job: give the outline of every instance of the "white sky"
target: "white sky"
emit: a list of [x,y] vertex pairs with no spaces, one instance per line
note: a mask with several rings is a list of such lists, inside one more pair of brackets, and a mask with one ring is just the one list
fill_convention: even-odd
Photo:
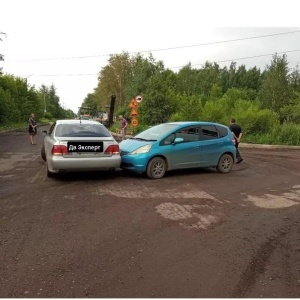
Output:
[[[213,61],[231,60],[246,57],[295,50],[300,50],[300,35],[299,14],[300,2],[296,0],[275,1],[261,0],[222,0],[107,0],[0,0],[0,32],[4,32],[8,35],[0,43],[0,53],[5,55],[5,61],[0,63],[4,72],[27,78],[29,84],[38,87],[42,84],[49,85],[54,84],[63,107],[69,108],[76,112],[88,93],[92,93],[97,84],[97,74],[107,63],[107,54],[125,51],[132,52],[177,47],[293,31],[299,30],[297,33],[257,39],[162,51],[153,51],[152,53],[156,60],[162,60],[167,68],[182,67],[190,62],[194,64],[203,64],[206,60]],[[262,69],[270,62],[272,56],[239,60],[236,65],[245,64],[248,68],[256,65]],[[300,61],[300,51],[287,54],[291,69]],[[95,58],[28,61],[19,60],[30,60],[88,56],[99,55]],[[228,66],[230,62],[218,64]],[[93,74],[81,76],[77,74]]]

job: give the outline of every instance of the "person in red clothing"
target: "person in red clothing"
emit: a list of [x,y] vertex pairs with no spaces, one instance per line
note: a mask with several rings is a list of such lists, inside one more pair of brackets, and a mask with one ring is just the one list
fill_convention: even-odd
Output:
[[242,137],[242,131],[241,127],[237,124],[236,125],[236,120],[233,118],[231,118],[230,121],[230,125],[229,127],[232,133],[235,140],[236,154],[237,162],[238,164],[242,162],[243,160],[238,149],[238,146]]

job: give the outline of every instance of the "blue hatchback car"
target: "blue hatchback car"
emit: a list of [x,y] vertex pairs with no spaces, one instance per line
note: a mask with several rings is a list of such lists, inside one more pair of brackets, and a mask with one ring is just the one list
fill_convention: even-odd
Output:
[[133,172],[142,173],[146,172],[148,177],[154,179],[158,179],[164,176],[166,171],[180,169],[207,167],[216,167],[219,172],[224,173],[230,172],[235,161],[236,155],[236,150],[232,133],[228,127],[217,123],[207,122],[171,122],[153,126],[133,137],[123,141],[119,145],[122,159],[121,168],[133,171]]

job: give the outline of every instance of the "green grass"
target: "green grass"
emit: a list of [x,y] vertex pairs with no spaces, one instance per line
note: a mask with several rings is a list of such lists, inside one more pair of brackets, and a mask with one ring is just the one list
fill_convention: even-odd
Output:
[[[16,122],[7,124],[3,125],[0,125],[0,132],[6,131],[17,130],[27,130],[28,126],[28,122]],[[43,118],[37,122],[38,125],[42,125],[47,124],[52,120],[50,120]]]
[[285,124],[274,126],[270,132],[268,132],[260,134],[244,135],[242,141],[246,143],[268,144],[271,145],[290,145],[299,146],[300,144],[300,124],[287,123],[283,123]]

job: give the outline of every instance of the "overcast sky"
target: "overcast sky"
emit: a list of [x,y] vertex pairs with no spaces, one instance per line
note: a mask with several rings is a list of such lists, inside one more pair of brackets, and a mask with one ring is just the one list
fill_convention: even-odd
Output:
[[[262,69],[271,61],[272,55],[266,56],[262,55],[298,50],[287,54],[290,68],[294,67],[300,60],[300,42],[299,5],[297,0],[270,1],[202,0],[107,0],[0,0],[0,31],[7,34],[0,43],[0,53],[5,55],[5,61],[0,63],[4,72],[27,78],[30,85],[35,85],[38,89],[41,84],[49,85],[54,84],[63,107],[69,108],[76,112],[88,93],[92,93],[97,84],[97,73],[107,64],[108,54],[115,53],[144,51],[198,45],[198,46],[156,51],[152,51],[154,58],[163,61],[166,67],[175,71],[190,62],[196,67],[207,61],[217,61],[222,66],[229,65],[231,60],[236,60],[237,65],[245,64],[247,68],[256,66]],[[278,34],[279,33],[289,33],[283,35],[239,41],[206,45],[201,44],[266,35]],[[253,56],[263,56],[258,58],[238,59]],[[72,58],[83,56],[99,56],[88,58]]]

